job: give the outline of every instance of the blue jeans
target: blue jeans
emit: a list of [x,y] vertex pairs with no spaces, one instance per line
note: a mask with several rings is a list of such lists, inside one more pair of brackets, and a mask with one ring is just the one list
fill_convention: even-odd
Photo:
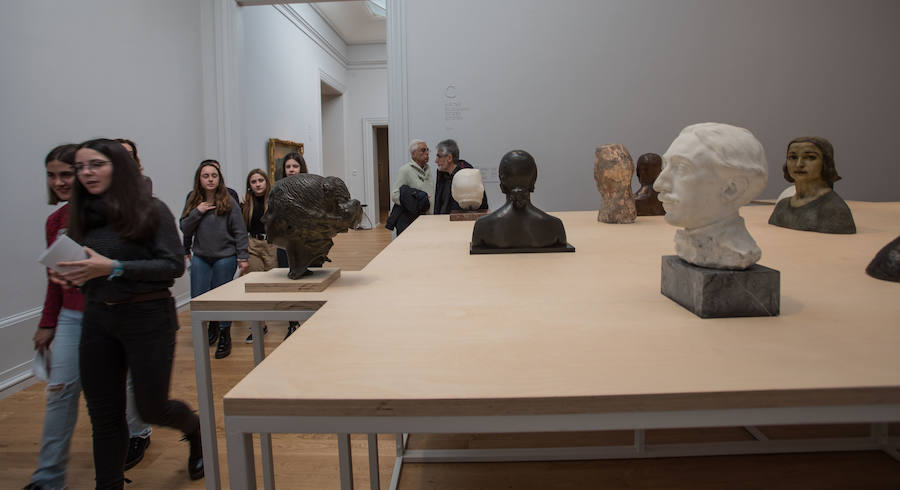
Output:
[[152,432],[152,428],[149,424],[142,420],[138,412],[134,392],[134,385],[130,371],[127,376],[126,407],[126,417],[129,430],[130,438],[140,437],[144,438],[149,437]]
[[[191,259],[190,278],[192,298],[199,296],[232,280],[236,271],[237,265],[237,260],[236,256],[231,256],[217,259],[211,258],[204,258],[194,254]],[[219,329],[230,327],[230,322],[219,322]]]
[[61,489],[65,487],[65,475],[72,433],[77,420],[79,399],[81,390],[79,371],[79,348],[82,326],[83,312],[62,308],[58,317],[56,332],[50,347],[51,354],[49,379],[46,390],[46,405],[43,432],[37,467],[30,480],[42,488],[53,489]]
[[[72,433],[76,424],[81,386],[79,371],[79,347],[81,335],[83,312],[62,308],[58,317],[55,336],[50,346],[51,358],[50,378],[46,390],[47,399],[43,431],[37,469],[30,480],[44,489],[61,489],[65,487],[66,470]],[[151,427],[141,419],[136,410],[130,374],[128,380],[128,400],[126,413],[131,437],[148,437],[152,431]]]

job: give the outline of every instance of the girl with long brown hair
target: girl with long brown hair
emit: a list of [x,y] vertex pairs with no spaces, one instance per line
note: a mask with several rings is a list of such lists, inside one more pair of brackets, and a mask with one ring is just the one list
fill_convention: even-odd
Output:
[[[199,165],[195,174],[193,190],[189,195],[180,222],[182,233],[193,235],[193,253],[190,272],[191,288],[191,298],[195,297],[230,281],[234,276],[236,268],[240,266],[242,275],[248,271],[248,237],[238,203],[228,194],[218,163],[212,160],[205,160]],[[216,359],[227,357],[231,351],[230,322],[220,322],[216,325],[209,325],[210,346],[218,339],[218,345],[215,354]]]
[[[308,168],[304,157],[299,153],[295,151],[284,155],[282,170],[280,177],[284,178],[303,173],[308,173]],[[278,267],[285,268],[289,266],[287,254],[285,249],[277,248],[276,256]],[[299,322],[294,321],[290,321],[288,327],[285,339],[293,333],[299,327]]]
[[[257,168],[250,171],[247,176],[245,195],[242,207],[243,219],[249,235],[249,272],[267,271],[277,266],[276,255],[276,247],[266,241],[265,226],[260,220],[267,208],[267,202],[271,188],[268,176],[262,169]],[[252,343],[253,338],[252,333],[246,338],[246,343]],[[267,333],[268,327],[264,325],[264,332]]]

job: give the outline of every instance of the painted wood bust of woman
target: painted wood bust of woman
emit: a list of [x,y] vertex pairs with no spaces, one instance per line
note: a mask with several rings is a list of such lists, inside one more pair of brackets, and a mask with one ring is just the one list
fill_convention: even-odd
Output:
[[796,193],[779,201],[769,220],[769,224],[798,230],[837,234],[856,234],[855,223],[848,205],[833,189],[834,183],[841,178],[837,173],[834,161],[834,151],[830,142],[820,137],[799,137],[789,143],[783,171],[786,180],[795,184]]

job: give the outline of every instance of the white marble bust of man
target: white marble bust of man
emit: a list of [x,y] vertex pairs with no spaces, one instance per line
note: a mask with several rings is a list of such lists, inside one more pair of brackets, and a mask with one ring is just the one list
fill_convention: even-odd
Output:
[[463,210],[473,210],[479,208],[482,203],[484,192],[484,187],[482,181],[481,172],[477,169],[472,168],[468,169],[460,169],[453,177],[451,188],[451,194]]
[[666,212],[665,219],[669,224],[684,228],[676,232],[675,241],[676,254],[685,261],[703,267],[738,270],[750,267],[760,259],[761,251],[747,230],[743,219],[739,214],[739,208],[748,203],[764,189],[767,178],[767,163],[762,145],[749,130],[729,125],[717,123],[701,123],[685,127],[663,155],[663,170],[653,185]]

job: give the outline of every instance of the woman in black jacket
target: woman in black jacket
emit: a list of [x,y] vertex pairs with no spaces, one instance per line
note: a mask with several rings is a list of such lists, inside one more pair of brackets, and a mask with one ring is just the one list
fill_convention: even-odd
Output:
[[58,264],[72,268],[69,272],[52,274],[52,280],[69,287],[81,286],[86,300],[80,349],[80,369],[83,388],[93,429],[93,450],[97,489],[124,488],[123,470],[129,439],[125,410],[126,372],[131,371],[138,411],[145,422],[177,428],[183,432],[190,445],[188,472],[192,480],[204,477],[199,418],[184,402],[168,399],[175,345],[175,333],[178,327],[174,303],[169,288],[184,271],[183,253],[172,215],[166,205],[151,196],[136,163],[117,141],[105,139],[82,142],[75,154],[76,183],[73,192],[68,235],[84,246],[88,259]]

